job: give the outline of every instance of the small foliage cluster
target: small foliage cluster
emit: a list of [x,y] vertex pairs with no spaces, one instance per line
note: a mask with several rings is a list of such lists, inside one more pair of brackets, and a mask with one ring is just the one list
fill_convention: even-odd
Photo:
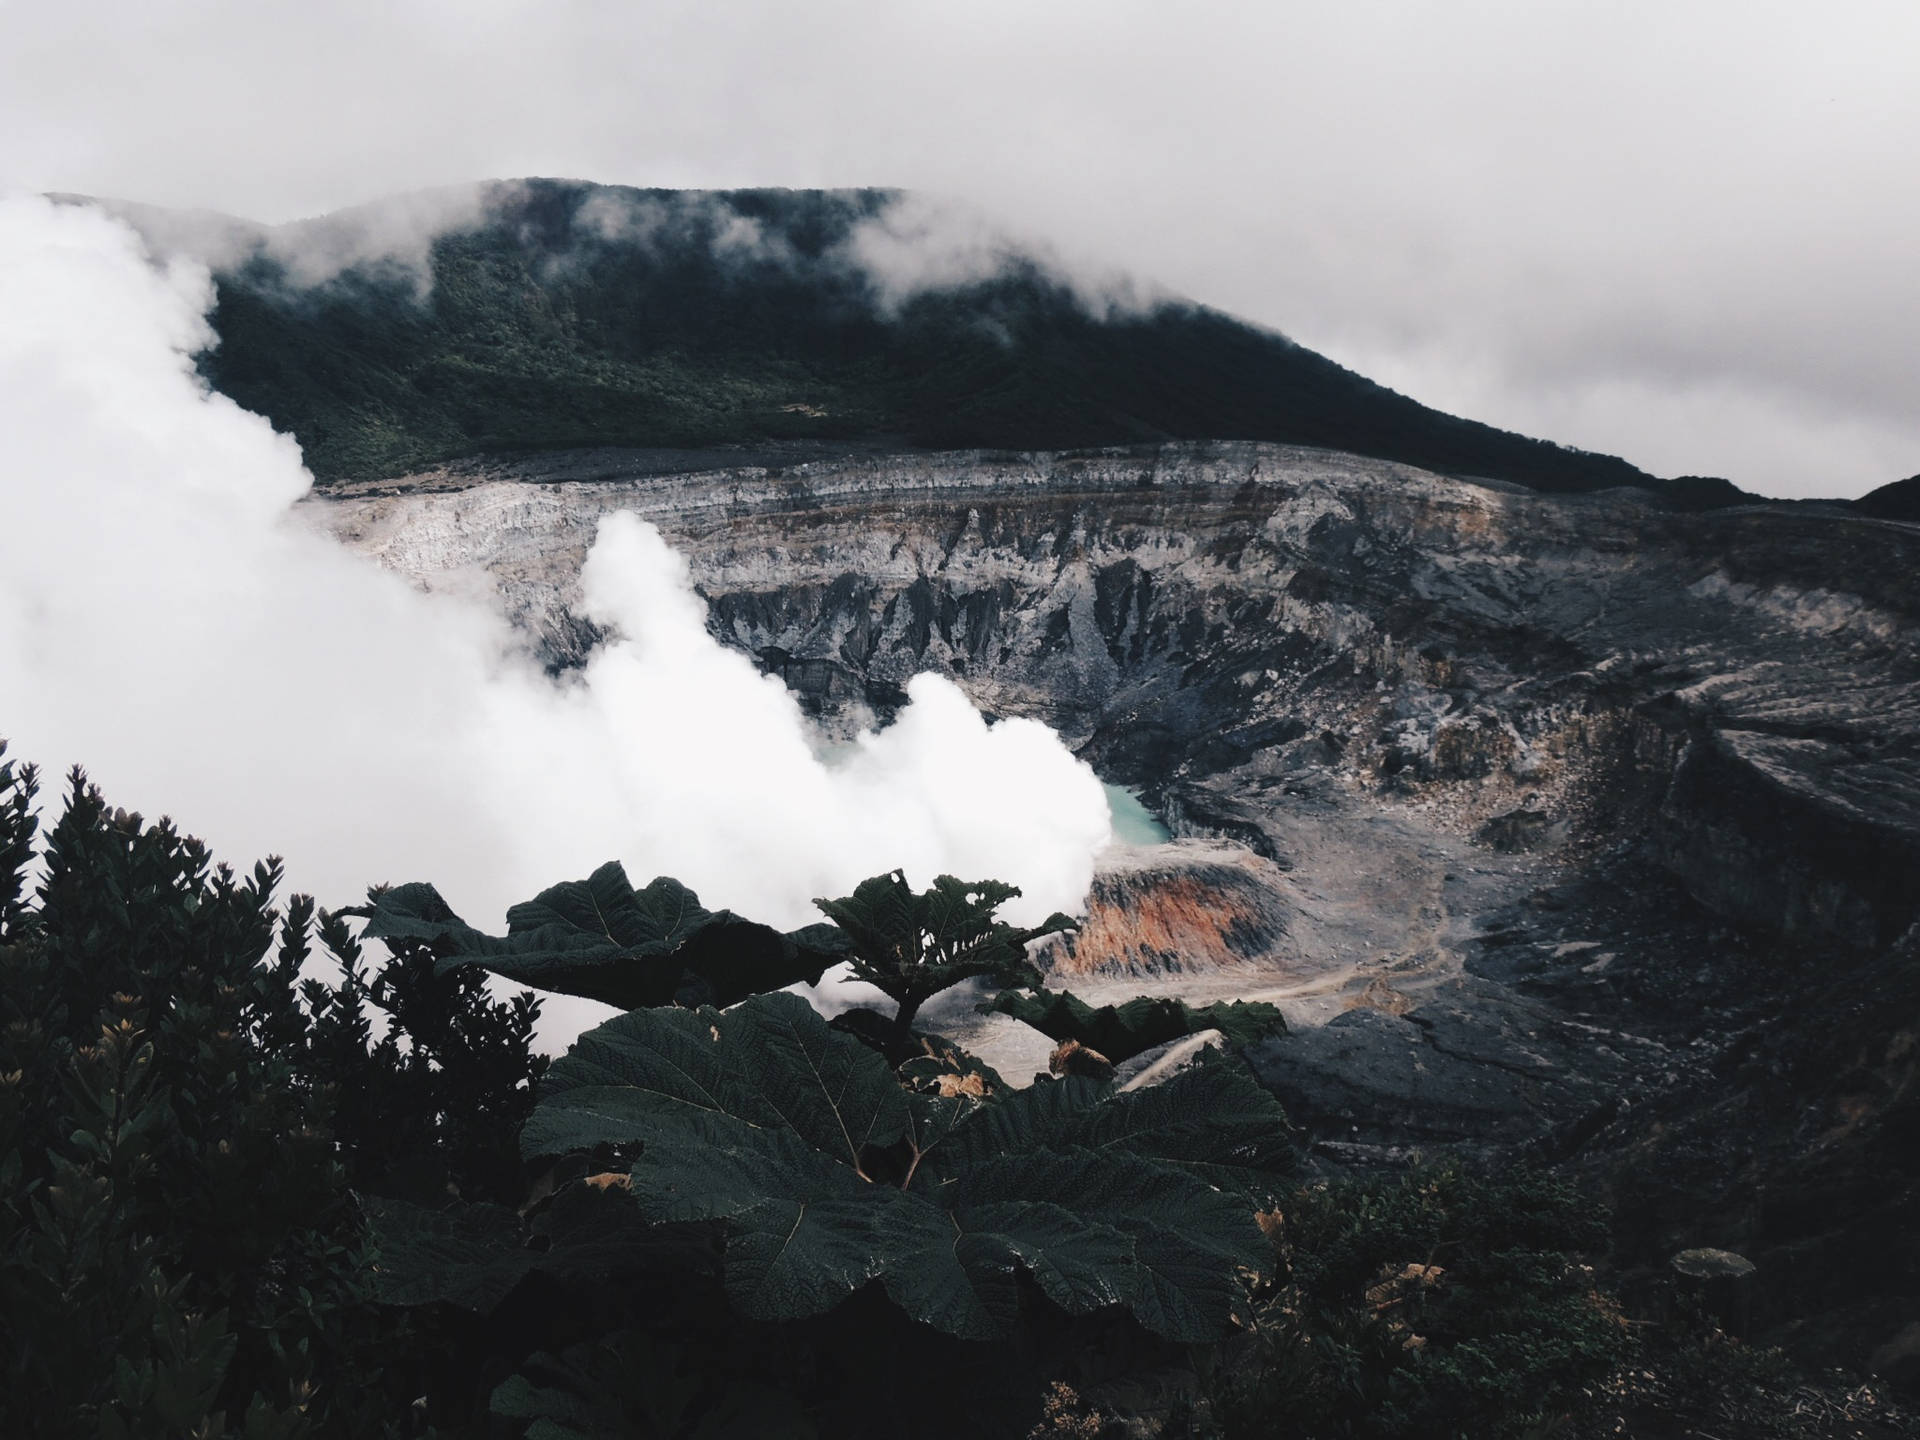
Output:
[[914,893],[901,871],[863,881],[848,898],[815,902],[850,940],[853,977],[875,986],[896,1003],[892,1039],[894,1045],[908,1043],[914,1018],[927,999],[965,981],[986,977],[1001,986],[1039,986],[1042,976],[1027,958],[1026,947],[1033,940],[1073,928],[1071,919],[1057,912],[1036,928],[1017,928],[996,918],[997,908],[1020,893],[1017,888],[993,880],[968,884],[950,876],[940,876],[926,892]]
[[1266,1221],[1279,1263],[1279,1280],[1260,1302],[1249,1337],[1221,1369],[1208,1404],[1186,1432],[1226,1440],[1295,1436],[1414,1440],[1497,1440],[1542,1434],[1595,1404],[1595,1389],[1631,1352],[1629,1327],[1581,1258],[1605,1248],[1605,1212],[1570,1184],[1528,1172],[1487,1179],[1445,1168],[1393,1181],[1351,1182],[1302,1189]]

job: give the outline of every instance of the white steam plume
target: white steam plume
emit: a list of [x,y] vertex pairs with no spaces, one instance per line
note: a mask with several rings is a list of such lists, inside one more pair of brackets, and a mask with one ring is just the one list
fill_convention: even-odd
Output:
[[[620,634],[572,681],[547,679],[497,613],[454,597],[430,596],[288,519],[310,482],[294,443],[200,382],[189,357],[208,340],[209,275],[195,263],[154,264],[130,229],[95,210],[21,197],[0,199],[0,730],[21,758],[87,765],[115,803],[172,815],[233,862],[282,853],[293,883],[333,905],[356,901],[370,882],[429,879],[475,924],[497,925],[506,904],[619,857],[638,881],[673,873],[704,899],[783,926],[817,919],[808,901],[899,865],[919,884],[942,871],[1022,885],[1021,915],[1080,906],[1110,824],[1100,783],[1043,725],[1015,719],[988,726],[948,681],[919,676],[900,719],[829,765],[815,756],[815,736],[784,687],[711,639],[681,561],[650,526],[627,514],[605,521],[583,577],[590,614]],[[550,1006],[549,1044],[601,1012],[581,1002]]]

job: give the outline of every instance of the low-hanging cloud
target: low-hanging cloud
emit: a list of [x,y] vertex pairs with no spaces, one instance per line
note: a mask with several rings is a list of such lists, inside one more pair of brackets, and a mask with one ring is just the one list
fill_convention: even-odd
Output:
[[257,258],[274,266],[281,284],[297,290],[322,286],[350,271],[389,273],[410,282],[416,297],[424,300],[432,286],[432,246],[440,238],[480,227],[521,194],[522,187],[512,180],[438,186],[394,195],[319,216],[268,226],[249,219],[204,210],[176,210],[109,197],[55,196],[64,202],[97,207],[136,229],[149,252],[160,260],[193,262],[216,272],[238,270]]
[[854,226],[840,253],[869,278],[883,307],[894,310],[921,293],[965,287],[990,280],[1014,267],[1030,267],[1071,293],[1079,304],[1097,319],[1136,313],[1172,298],[1170,294],[1119,269],[1082,256],[1069,256],[1037,234],[1020,234],[979,207],[954,198],[909,191],[892,197],[886,206]]
[[[870,211],[852,221],[843,237],[815,257],[801,254],[785,235],[738,209],[723,191],[688,190],[663,194],[606,186],[588,192],[571,217],[571,231],[579,239],[651,249],[667,237],[699,237],[720,266],[770,266],[796,274],[811,268],[860,275],[881,311],[889,315],[920,294],[981,284],[1017,268],[1037,273],[1065,290],[1095,318],[1138,312],[1171,298],[1170,293],[1084,254],[1069,254],[1037,233],[1025,232],[958,198],[914,191],[866,192],[857,202]],[[504,183],[492,189],[488,204],[495,215],[522,192]]]
[[[710,639],[683,563],[651,527],[626,514],[605,521],[582,578],[589,615],[616,633],[580,675],[556,681],[543,673],[504,619],[484,605],[423,593],[288,518],[310,482],[294,442],[201,383],[191,357],[207,343],[208,271],[186,260],[155,261],[131,229],[96,210],[16,196],[0,207],[0,561],[0,727],[18,755],[52,766],[83,762],[117,803],[174,816],[231,860],[282,853],[295,884],[339,905],[378,881],[430,878],[475,923],[497,924],[505,905],[616,856],[637,879],[672,873],[719,905],[787,926],[815,919],[809,901],[896,865],[922,884],[936,872],[1004,878],[1025,888],[1021,914],[1078,906],[1110,827],[1101,784],[1043,725],[1019,719],[988,725],[947,680],[919,676],[899,720],[829,759],[786,689]],[[582,1023],[590,1007],[562,1006],[549,1040]]]
[[[977,285],[1018,269],[1057,285],[1097,320],[1137,314],[1176,299],[1171,292],[1083,252],[1074,252],[955,197],[911,191],[872,192],[848,202],[871,211],[849,221],[844,236],[818,253],[801,253],[782,230],[745,211],[725,192],[708,190],[652,191],[596,185],[579,196],[563,236],[540,235],[542,278],[555,278],[603,247],[621,247],[657,256],[699,245],[722,270],[764,269],[862,280],[879,313],[890,316],[921,294]],[[434,245],[439,239],[518,219],[535,186],[570,183],[500,180],[392,195],[319,217],[270,226],[220,214],[74,196],[56,198],[98,206],[132,226],[155,256],[196,262],[217,273],[237,271],[256,259],[270,263],[275,283],[292,291],[322,286],[347,274],[401,276],[422,303],[432,294]]]
[[[600,187],[587,192],[571,215],[570,228],[575,239],[655,251],[665,242],[700,241],[721,266],[771,265],[788,271],[800,268],[804,262],[784,236],[767,228],[760,220],[733,207],[721,193],[697,190],[657,193],[617,187]],[[495,216],[521,193],[517,183],[494,186],[489,203]],[[573,257],[564,250],[548,263],[563,266]]]

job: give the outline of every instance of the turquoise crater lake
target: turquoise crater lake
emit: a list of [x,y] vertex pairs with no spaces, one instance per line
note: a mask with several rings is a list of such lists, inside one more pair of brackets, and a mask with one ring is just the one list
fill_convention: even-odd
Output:
[[1171,839],[1171,833],[1144,805],[1134,791],[1120,785],[1104,784],[1117,843],[1130,846],[1150,846],[1165,843]]

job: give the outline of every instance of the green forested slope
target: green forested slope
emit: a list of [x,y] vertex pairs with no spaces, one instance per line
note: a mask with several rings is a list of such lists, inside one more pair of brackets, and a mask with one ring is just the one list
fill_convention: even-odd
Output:
[[442,235],[432,244],[430,289],[399,266],[357,266],[318,286],[296,287],[266,251],[218,276],[217,345],[202,362],[215,386],[297,435],[321,480],[389,475],[462,454],[587,446],[702,447],[791,439],[930,447],[1058,448],[1182,439],[1259,439],[1328,447],[1561,491],[1649,482],[1627,462],[1533,440],[1432,411],[1271,333],[1197,306],[1172,302],[1096,315],[1042,265],[1017,260],[991,279],[920,292],[891,307],[847,250],[849,232],[896,200],[886,191],[645,192],[536,180],[494,188],[484,223]]

